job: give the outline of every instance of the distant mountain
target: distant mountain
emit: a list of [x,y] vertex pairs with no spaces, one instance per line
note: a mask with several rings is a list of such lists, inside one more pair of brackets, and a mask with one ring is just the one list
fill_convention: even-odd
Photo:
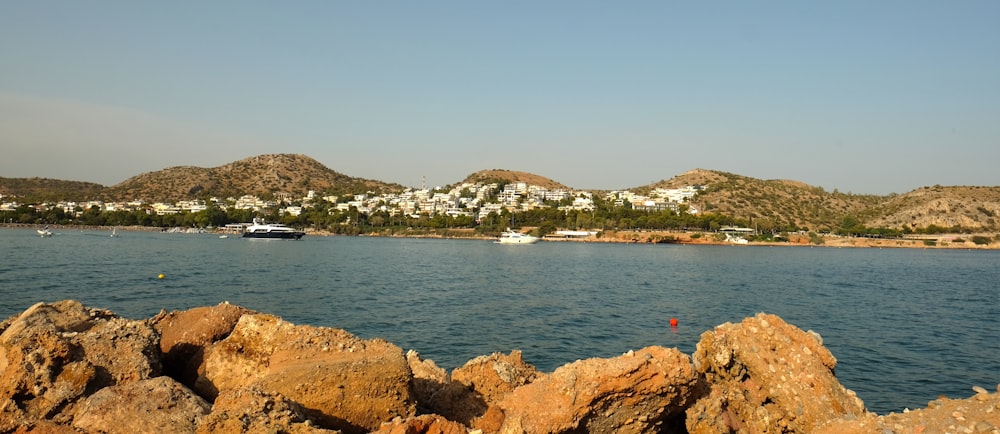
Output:
[[23,198],[19,202],[31,203],[64,200],[84,201],[98,198],[106,187],[100,184],[85,182],[60,180],[45,178],[6,178],[0,177],[0,194],[17,196]]
[[105,193],[108,197],[120,199],[145,198],[149,200],[172,201],[206,196],[233,197],[249,194],[258,196],[284,194],[294,197],[303,197],[310,190],[335,194],[374,192],[401,191],[406,187],[374,180],[351,177],[332,170],[308,156],[295,154],[266,154],[248,158],[214,168],[204,168],[189,166],[179,166],[137,175],[107,189]]
[[558,189],[571,190],[571,188],[562,184],[545,177],[525,172],[497,169],[489,169],[476,172],[466,177],[462,182],[465,183],[479,183],[524,182],[530,185],[535,185],[551,189]]

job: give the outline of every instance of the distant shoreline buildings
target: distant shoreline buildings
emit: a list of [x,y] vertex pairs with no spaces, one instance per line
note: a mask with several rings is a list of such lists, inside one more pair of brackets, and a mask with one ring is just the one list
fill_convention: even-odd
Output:
[[[316,206],[321,200],[331,204],[329,212],[347,212],[354,209],[363,214],[385,211],[393,215],[405,215],[410,217],[445,215],[453,217],[468,216],[480,221],[491,213],[501,213],[503,209],[513,213],[548,207],[553,202],[560,202],[558,209],[562,211],[594,211],[593,192],[547,188],[522,182],[503,183],[464,183],[446,191],[435,189],[407,189],[400,193],[376,194],[370,192],[339,196],[318,196],[313,190],[300,198],[293,198],[289,195],[277,195],[274,199],[266,200],[253,195],[245,195],[238,198],[211,198],[207,200],[184,200],[173,203],[156,202],[150,203],[142,199],[109,202],[97,201],[78,202],[70,201],[47,202],[27,205],[41,212],[59,208],[68,215],[80,216],[83,212],[96,208],[103,212],[146,210],[150,214],[164,215],[201,212],[213,207],[224,210],[232,209],[259,212],[277,211],[279,215],[299,216],[303,211]],[[688,186],[678,189],[654,189],[646,196],[626,190],[606,192],[602,198],[619,207],[628,204],[634,209],[651,211],[678,210],[701,190],[702,186]],[[4,200],[17,197],[0,195],[0,212],[13,211],[26,204]],[[699,211],[688,203],[688,212],[696,215]]]

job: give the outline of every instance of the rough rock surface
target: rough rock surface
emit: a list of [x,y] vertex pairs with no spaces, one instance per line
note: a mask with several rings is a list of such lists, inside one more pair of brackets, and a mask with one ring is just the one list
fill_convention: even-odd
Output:
[[279,394],[301,405],[309,417],[321,427],[353,432],[363,432],[377,429],[382,422],[415,415],[415,404],[410,389],[411,373],[403,352],[399,347],[380,339],[362,340],[342,330],[293,325],[270,314],[243,315],[230,335],[207,349],[195,385],[197,391],[214,399],[220,392],[255,385],[266,391]]
[[469,434],[468,428],[463,424],[449,420],[439,415],[422,415],[405,419],[398,418],[388,423],[384,423],[378,430],[373,431],[373,434]]
[[[979,433],[1000,434],[1000,385],[994,393],[975,386],[976,395],[966,399],[937,398],[926,408],[881,416],[866,412],[862,403],[833,376],[836,360],[815,333],[802,331],[772,315],[761,314],[737,324],[723,324],[704,334],[691,358],[674,349],[650,347],[614,358],[577,361],[548,374],[535,371],[516,351],[475,358],[450,374],[412,350],[404,356],[401,349],[380,339],[362,340],[342,330],[299,326],[228,304],[158,315],[148,321],[130,321],[105,310],[87,308],[74,300],[34,306],[0,324],[0,432],[47,434],[81,434],[101,432],[294,433],[356,432],[425,433],[692,432],[862,434]],[[191,390],[159,372],[187,373]]]
[[424,403],[432,401],[437,393],[447,384],[451,382],[450,376],[445,369],[441,368],[432,360],[424,360],[416,350],[408,350],[405,355],[413,377],[413,392],[419,406]]
[[156,378],[103,388],[86,398],[79,404],[72,425],[85,431],[113,434],[169,433],[194,433],[201,419],[210,411],[211,407],[206,401],[172,378],[163,376]]
[[870,414],[863,418],[850,420],[842,419],[834,421],[816,430],[814,434],[871,434],[898,433],[957,433],[1000,434],[1000,384],[996,392],[990,393],[978,386],[974,388],[976,394],[968,399],[954,400],[943,397],[930,402],[928,408],[880,416]]
[[183,311],[163,312],[151,319],[150,323],[160,335],[160,348],[163,355],[164,367],[164,374],[171,376],[186,384],[193,384],[197,376],[197,369],[203,359],[204,350],[213,343],[226,337],[233,329],[242,315],[256,313],[247,309],[224,302],[215,306],[199,307]]
[[616,432],[623,433],[644,433],[659,432],[679,424],[683,427],[683,411],[699,394],[702,387],[689,358],[678,350],[652,346],[609,359],[594,358],[575,362],[556,369],[553,373],[518,388],[504,397],[496,406],[491,408],[477,426],[485,432],[522,433]]
[[521,351],[514,350],[508,355],[497,353],[487,356],[481,356],[471,360],[461,367],[454,370],[451,375],[452,380],[459,382],[483,397],[487,404],[495,403],[517,388],[533,381],[541,375],[537,369],[523,360]]
[[144,323],[121,318],[106,310],[90,309],[75,301],[62,301],[54,303],[39,303],[0,325],[0,432],[8,431],[36,420],[50,420],[60,423],[68,422],[74,405],[79,398],[86,396],[103,387],[140,381],[159,375],[162,366],[156,331]]
[[62,425],[46,420],[38,420],[27,422],[17,427],[13,432],[13,434],[86,434],[85,432],[66,425]]
[[471,425],[473,420],[485,413],[488,407],[484,399],[462,383],[452,380],[451,375],[432,360],[423,360],[416,351],[410,350],[406,356],[413,375],[412,388],[416,401],[418,414],[436,414],[466,425]]
[[321,433],[335,432],[313,426],[308,419],[302,407],[280,395],[267,392],[256,386],[252,386],[245,388],[230,390],[220,394],[213,405],[211,414],[203,419],[197,429],[198,434],[275,432],[279,431],[292,434]]
[[687,412],[687,428],[690,433],[747,432],[790,432],[807,433],[835,419],[864,417],[867,413],[861,400],[839,383],[834,375],[836,360],[823,345],[818,335],[800,330],[774,315],[759,314],[738,324],[727,323],[703,334],[692,357],[697,371],[703,374],[712,387],[709,395],[698,400]]
[[407,359],[413,374],[413,388],[419,413],[439,415],[466,425],[474,425],[476,419],[484,415],[490,405],[498,401],[516,388],[532,381],[541,374],[531,365],[524,362],[521,352],[516,350],[507,355],[497,353],[487,356],[477,357],[449,374],[430,360],[422,360],[418,353],[412,350],[407,353]]

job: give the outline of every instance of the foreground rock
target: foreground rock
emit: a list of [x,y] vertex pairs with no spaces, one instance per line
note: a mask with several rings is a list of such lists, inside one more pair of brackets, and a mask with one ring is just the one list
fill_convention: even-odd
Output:
[[372,432],[375,434],[466,434],[470,432],[466,426],[460,423],[452,421],[438,415],[422,415],[405,419],[397,419],[384,424],[377,430]]
[[478,427],[487,432],[522,433],[618,432],[625,433],[646,433],[657,432],[683,424],[683,410],[701,393],[701,385],[689,358],[676,349],[648,347],[616,358],[582,360],[557,368],[553,373],[511,391],[484,416]]
[[759,314],[738,324],[727,323],[703,334],[693,356],[695,366],[711,385],[710,393],[687,410],[687,429],[691,433],[746,432],[785,432],[808,433],[833,420],[844,418],[854,419],[866,416],[867,412],[861,400],[839,383],[834,375],[836,360],[823,345],[817,334],[804,332],[773,315]]
[[995,393],[990,393],[980,387],[974,387],[976,394],[969,399],[953,400],[944,397],[930,402],[926,409],[917,410],[880,416],[870,414],[860,419],[834,421],[816,430],[816,434],[881,434],[889,432],[900,433],[959,433],[1000,434],[1000,384]]
[[103,388],[82,401],[78,407],[72,425],[87,432],[98,432],[112,434],[130,434],[171,432],[176,433],[195,433],[202,418],[210,412],[211,405],[184,386],[169,377],[161,377]]
[[48,420],[60,423],[70,422],[79,399],[108,386],[125,385],[158,376],[161,370],[161,356],[158,344],[158,334],[145,323],[121,318],[106,310],[90,309],[75,301],[64,301],[50,304],[38,303],[21,314],[3,323],[0,335],[0,431],[7,432],[37,420]]
[[192,384],[198,377],[197,370],[203,360],[205,350],[218,341],[228,336],[235,327],[241,316],[256,312],[224,302],[216,306],[199,307],[184,311],[162,312],[150,320],[151,324],[160,335],[160,348],[163,355],[164,373],[186,384]]
[[198,434],[225,433],[250,433],[279,431],[292,434],[325,433],[335,432],[313,426],[304,409],[298,404],[278,394],[265,391],[256,385],[227,391],[218,396],[210,414],[202,420],[197,429]]
[[281,395],[301,405],[308,417],[321,427],[341,430],[345,432],[365,432],[378,429],[382,422],[415,415],[415,403],[410,389],[411,373],[402,349],[383,340],[362,340],[342,330],[295,325],[267,314],[248,314],[242,316],[229,336],[207,349],[194,386],[199,393],[214,400],[219,393],[250,386]]
[[433,360],[423,360],[416,351],[410,350],[406,356],[413,375],[412,386],[417,403],[418,412],[426,414],[435,414],[443,416],[449,420],[459,422],[468,426],[473,425],[473,421],[484,414],[488,407],[484,398],[476,392],[475,387],[452,380],[452,376],[445,370],[436,365]]
[[772,315],[760,314],[736,324],[725,323],[704,334],[691,358],[676,350],[653,346],[615,357],[581,360],[543,374],[524,361],[519,351],[478,357],[449,373],[432,362],[380,339],[362,340],[340,329],[294,325],[276,317],[225,304],[161,314],[147,321],[133,321],[71,301],[36,305],[0,324],[0,432],[47,433],[185,432],[190,433],[455,433],[604,433],[608,432],[775,433],[863,434],[960,432],[1000,434],[1000,394],[976,387],[976,395],[963,400],[936,399],[925,409],[881,416],[867,412],[862,402],[838,382],[833,374],[836,361],[815,333],[803,331]]

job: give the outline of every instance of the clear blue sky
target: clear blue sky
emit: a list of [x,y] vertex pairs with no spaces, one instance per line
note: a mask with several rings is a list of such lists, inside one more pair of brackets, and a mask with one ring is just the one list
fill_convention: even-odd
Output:
[[582,190],[639,187],[699,167],[765,179],[795,179],[833,191],[883,194],[902,193],[927,185],[1000,185],[1000,1],[623,1],[304,1],[282,2],[214,1],[0,1],[0,176],[70,179],[113,185],[139,173],[181,165],[212,167],[263,153],[303,153],[344,174],[418,187],[451,184],[482,168],[533,172]]

